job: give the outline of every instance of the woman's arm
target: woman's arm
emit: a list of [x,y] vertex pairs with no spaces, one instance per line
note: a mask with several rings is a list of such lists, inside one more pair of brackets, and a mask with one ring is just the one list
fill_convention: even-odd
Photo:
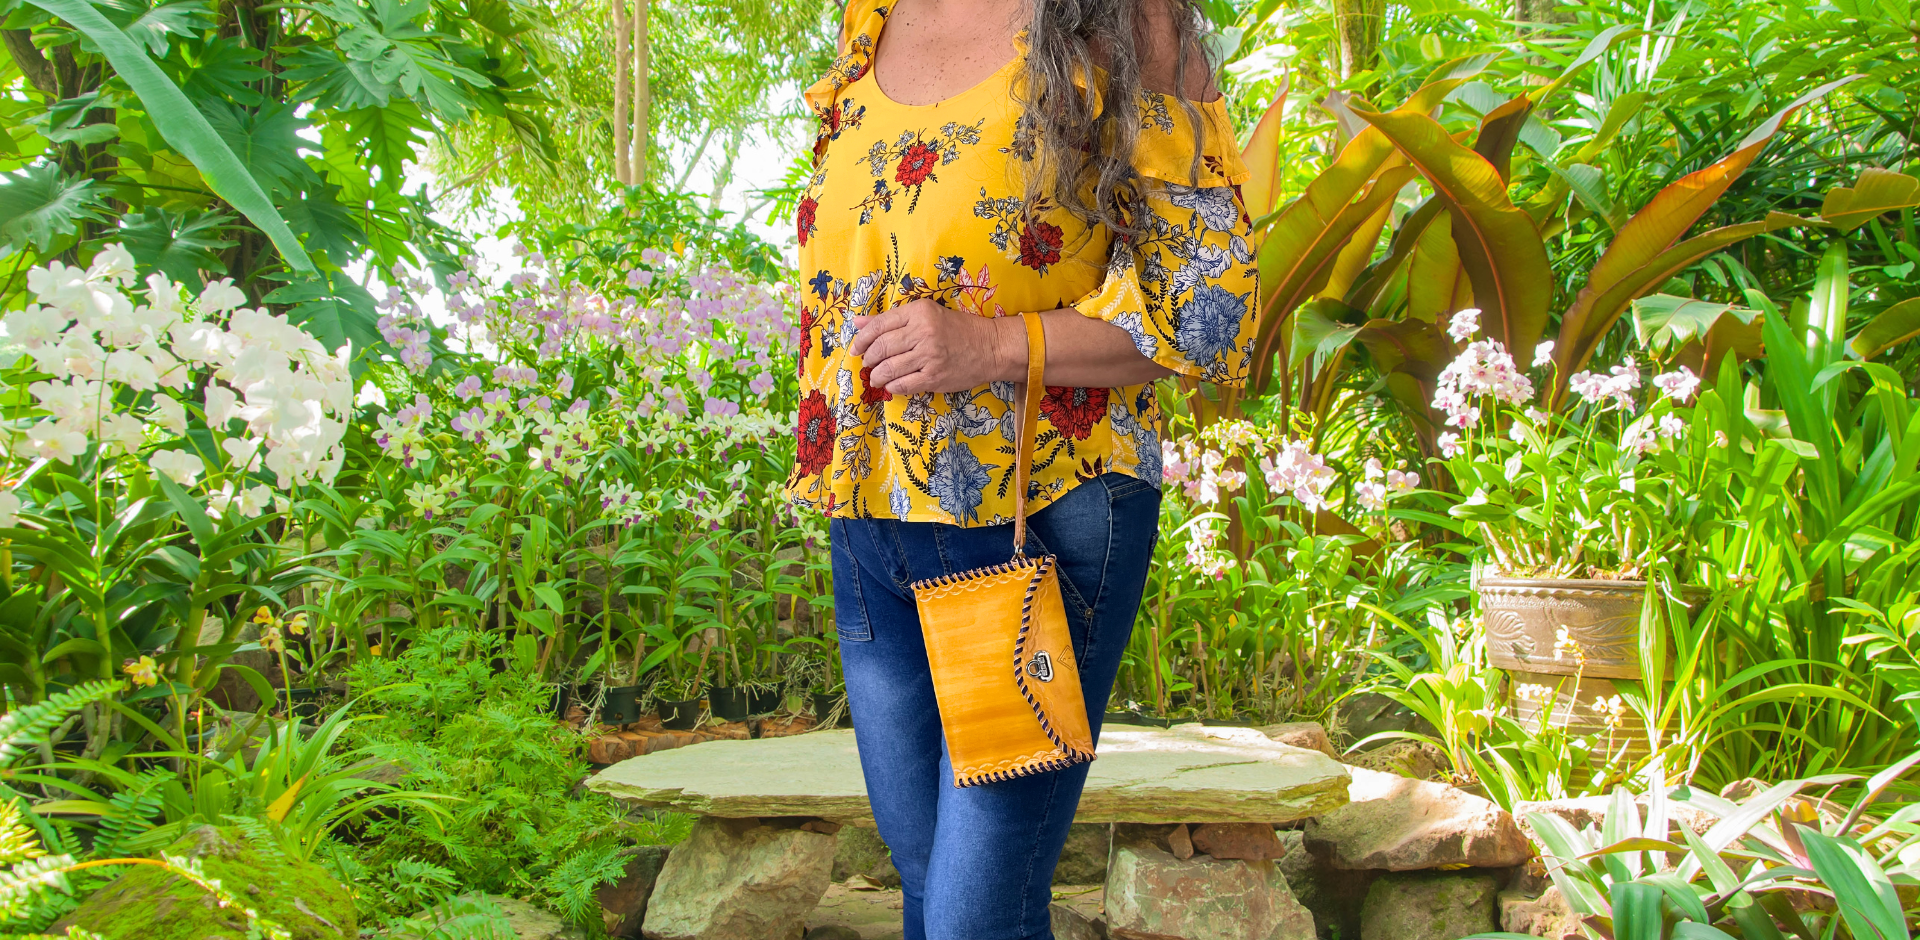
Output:
[[[873,317],[854,317],[856,333],[849,350],[870,368],[868,384],[897,395],[967,391],[996,381],[1023,382],[1028,371],[1025,330],[1018,317],[988,318],[944,307],[924,298],[905,304]],[[1141,384],[1173,373],[1140,353],[1125,330],[1070,308],[1040,312],[1047,337],[1045,382],[1059,386],[1114,387]]]

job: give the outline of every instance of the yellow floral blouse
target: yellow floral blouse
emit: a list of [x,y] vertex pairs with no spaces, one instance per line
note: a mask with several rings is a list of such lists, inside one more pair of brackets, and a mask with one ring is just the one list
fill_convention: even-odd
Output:
[[[1015,385],[1001,382],[962,393],[896,396],[866,383],[868,371],[848,350],[855,315],[872,315],[920,297],[986,317],[1070,307],[1125,328],[1142,354],[1177,372],[1228,385],[1245,381],[1255,324],[1257,271],[1239,184],[1248,178],[1222,100],[1195,104],[1202,122],[1192,128],[1177,100],[1145,92],[1135,166],[1155,186],[1141,198],[1147,234],[1128,244],[1048,203],[1026,225],[1022,168],[1033,147],[1016,136],[1018,111],[1010,92],[1021,71],[1021,55],[980,85],[931,106],[890,102],[872,77],[871,61],[892,0],[849,0],[843,31],[843,55],[804,95],[819,119],[812,173],[796,213],[801,290],[797,459],[787,486],[792,499],[831,515],[984,525],[1012,520]],[[1114,471],[1160,484],[1161,418],[1151,384],[1116,388],[1048,387],[1042,400],[1028,508],[1035,512],[1083,481]],[[1190,176],[1195,145],[1200,148],[1199,180]]]

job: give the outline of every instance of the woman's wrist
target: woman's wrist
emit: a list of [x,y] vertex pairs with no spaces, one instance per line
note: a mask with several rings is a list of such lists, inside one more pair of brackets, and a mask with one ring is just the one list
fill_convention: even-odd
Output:
[[993,329],[992,338],[992,369],[993,381],[1023,382],[1027,379],[1028,367],[1028,353],[1024,317],[1015,314],[987,319]]

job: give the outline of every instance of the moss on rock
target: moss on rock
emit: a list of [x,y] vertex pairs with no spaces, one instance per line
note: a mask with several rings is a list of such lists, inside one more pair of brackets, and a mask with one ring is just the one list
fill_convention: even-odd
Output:
[[[246,840],[236,829],[200,826],[167,849],[164,854],[198,859],[204,873],[264,918],[274,921],[298,940],[353,940],[359,934],[351,892],[319,867],[286,854],[277,847]],[[110,940],[243,940],[247,934],[247,918],[236,909],[222,908],[207,890],[167,870],[152,866],[137,866],[84,901],[56,927],[80,927]]]

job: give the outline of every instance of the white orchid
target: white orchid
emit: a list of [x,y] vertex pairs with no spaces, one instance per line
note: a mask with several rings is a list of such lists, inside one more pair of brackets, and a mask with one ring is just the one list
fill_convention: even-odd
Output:
[[89,442],[85,434],[64,427],[58,422],[49,420],[38,423],[16,445],[16,452],[22,456],[33,459],[46,459],[58,462],[70,462],[86,452]]
[[192,486],[205,471],[204,463],[199,457],[182,450],[161,450],[153,454],[148,462],[149,467],[155,472],[173,480],[183,486]]

